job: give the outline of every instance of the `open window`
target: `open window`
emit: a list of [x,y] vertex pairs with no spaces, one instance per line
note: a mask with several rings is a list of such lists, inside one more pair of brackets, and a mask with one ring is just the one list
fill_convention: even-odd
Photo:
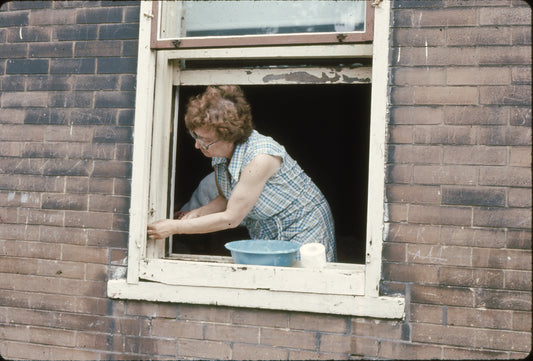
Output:
[[[251,105],[255,127],[260,133],[271,136],[283,145],[324,193],[331,207],[335,222],[338,262],[363,264],[365,259],[369,132],[370,120],[370,68],[354,60],[344,69],[337,63],[337,71],[324,67],[332,77],[343,75],[350,78],[349,82],[339,81],[335,84],[310,76],[316,67],[299,67],[300,80],[287,81],[288,84],[271,85],[262,81],[258,84],[241,86]],[[202,178],[212,171],[209,160],[194,148],[194,142],[184,130],[183,106],[178,110],[177,133],[174,183],[171,190],[174,194],[174,211],[178,211],[188,200],[191,194]],[[178,235],[169,245],[169,254],[182,253],[218,255],[229,255],[223,243],[233,240],[249,238],[244,226],[226,231],[197,235]],[[184,105],[191,96],[201,93],[206,86],[181,86],[174,93],[180,98],[174,103]]]
[[[403,317],[404,298],[379,296],[382,239],[384,227],[384,150],[387,107],[388,31],[375,34],[373,43],[347,43],[298,45],[181,48],[170,50],[152,50],[149,46],[152,4],[142,2],[135,129],[127,279],[109,280],[108,288],[109,297],[288,310],[393,318]],[[210,171],[210,161],[195,150],[184,129],[183,112],[188,98],[212,84],[240,84],[251,103],[256,129],[279,141],[318,185],[330,203],[336,224],[339,260],[321,269],[243,265],[234,265],[223,245],[232,236],[223,234],[217,239],[200,240],[179,236],[172,241],[150,241],[146,235],[146,224],[155,220],[170,217],[188,198],[200,179]],[[383,3],[375,11],[375,23],[388,30],[389,4]],[[204,248],[192,249],[202,243]],[[291,302],[297,296],[299,303]]]

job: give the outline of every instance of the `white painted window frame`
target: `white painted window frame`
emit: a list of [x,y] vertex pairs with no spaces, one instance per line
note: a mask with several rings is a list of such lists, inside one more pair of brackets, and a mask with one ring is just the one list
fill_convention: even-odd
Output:
[[[384,157],[387,108],[389,2],[383,2],[375,10],[375,29],[388,30],[375,32],[373,44],[312,45],[306,46],[160,50],[156,51],[150,49],[151,2],[141,2],[140,29],[132,181],[127,278],[108,280],[108,295],[112,298],[258,308],[388,318],[403,318],[405,303],[404,297],[379,296],[379,283],[381,275],[381,258],[384,227],[384,197],[385,161]],[[172,121],[173,89],[175,85],[205,84],[212,75],[215,83],[247,83],[238,68],[227,73],[203,71],[180,72],[177,62],[184,59],[222,59],[245,58],[254,59],[347,57],[366,56],[373,58],[372,68],[351,69],[349,75],[358,77],[371,76],[372,86],[367,232],[365,264],[351,264],[331,263],[324,270],[292,267],[277,267],[233,264],[230,257],[210,256],[183,256],[172,259],[164,258],[165,240],[149,241],[146,235],[146,225],[153,220],[167,218],[168,176],[163,170],[168,170],[170,142],[169,127]]]

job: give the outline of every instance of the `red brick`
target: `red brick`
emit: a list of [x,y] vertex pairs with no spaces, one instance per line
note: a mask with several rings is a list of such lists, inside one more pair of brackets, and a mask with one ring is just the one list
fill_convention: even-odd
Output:
[[352,359],[349,355],[345,354],[335,353],[323,353],[311,351],[299,350],[289,350],[289,360],[345,360]]
[[414,134],[414,142],[418,144],[475,144],[475,132],[471,127],[461,126],[444,126],[440,127],[432,126],[416,126]]
[[48,360],[52,359],[51,354],[51,349],[49,345],[42,345],[26,343],[6,341],[0,344],[0,349],[2,352],[2,356],[7,359],[16,358],[25,359]]
[[22,146],[20,143],[16,142],[2,142],[0,145],[0,156],[5,157],[17,157],[21,155],[22,151],[21,152]]
[[395,104],[396,105],[413,105],[414,103],[414,91],[412,88],[408,87],[391,87],[390,94],[391,102]]
[[282,312],[266,310],[252,309],[236,309],[229,313],[232,324],[248,325],[253,326],[259,326],[281,328],[288,328],[289,322],[289,314]]
[[48,96],[47,92],[40,92],[35,91],[31,92],[4,92],[0,103],[3,108],[8,108],[12,107],[19,108],[35,107],[39,107],[39,108],[48,106]]
[[392,124],[404,124],[415,125],[420,124],[424,125],[435,124],[441,124],[443,120],[443,107],[410,106],[396,106],[391,109],[391,120]]
[[443,161],[446,164],[471,165],[485,165],[489,166],[494,165],[505,165],[507,161],[507,150],[501,147],[487,146],[468,146],[444,146]]
[[419,28],[397,28],[393,33],[392,43],[396,46],[411,47],[419,47],[423,46],[440,47],[444,46],[446,42],[446,33],[440,29],[430,28],[432,29],[426,28],[423,29]]
[[[2,109],[2,111],[0,114],[0,123],[7,124],[23,124],[26,113],[27,112],[23,109],[11,108],[13,109]],[[4,139],[5,135],[3,136],[0,135],[0,139]],[[3,130],[2,126],[0,126],[0,130],[1,128]]]
[[258,344],[259,342],[260,335],[258,327],[251,327],[231,325],[211,324],[205,324],[205,333],[204,337],[206,340],[219,341],[237,342],[241,343]]
[[387,342],[386,340],[382,340],[370,338],[362,337],[352,337],[351,346],[351,354],[354,355],[362,356],[366,358],[376,357],[380,348],[382,344]]
[[437,184],[435,185],[448,184],[460,185],[475,184],[477,181],[477,172],[475,168],[470,166],[454,165],[447,166],[429,165],[415,165],[413,171],[413,180],[415,184]]
[[526,291],[532,289],[532,285],[531,272],[529,271],[521,271],[508,270],[504,271],[505,279],[505,284],[503,288],[509,289],[522,290]]
[[506,205],[506,193],[504,188],[487,187],[442,186],[442,204],[451,205],[467,205],[490,206],[500,206],[502,207]]
[[522,311],[531,310],[531,292],[504,290],[482,289],[475,289],[475,307],[482,307],[496,309],[517,310]]
[[108,258],[109,250],[104,248],[91,247],[87,247],[74,245],[69,245],[65,244],[62,248],[62,259],[65,260],[81,262],[90,263],[96,263],[107,264]]
[[361,318],[357,317],[352,319],[352,335],[357,336],[372,337],[382,339],[400,339],[402,332],[402,322],[397,321],[374,319]]
[[444,307],[439,305],[433,305],[412,303],[410,304],[409,321],[416,323],[428,323],[441,324],[443,323]]
[[530,311],[523,312],[519,311],[512,311],[512,329],[514,330],[521,331],[530,332],[532,328],[532,315]]
[[157,318],[176,318],[177,312],[177,306],[173,304],[162,304],[164,303],[155,304],[150,302],[134,301],[129,301],[126,303],[126,307],[125,314],[127,315],[148,317]]
[[190,305],[184,304],[178,306],[178,319],[183,320],[197,321],[212,322],[229,323],[231,322],[232,310],[228,308],[220,308],[211,306],[195,305]]
[[382,358],[391,359],[403,358],[406,357],[410,359],[442,359],[442,347],[433,345],[414,343],[387,341],[381,341],[378,356]]
[[511,125],[522,126],[531,126],[532,112],[531,107],[513,107],[510,111],[510,123]]
[[83,127],[59,126],[57,125],[52,127],[47,127],[41,130],[41,140],[44,136],[44,141],[59,142],[88,142],[92,137],[95,128],[89,127]]
[[521,126],[493,127],[482,127],[478,129],[477,142],[478,144],[493,145],[526,146],[531,144],[531,130]]
[[70,244],[76,244],[81,245],[86,244],[87,240],[87,230],[79,228],[73,228],[50,226],[40,226],[40,239],[42,242],[61,243],[67,242]]
[[405,185],[388,185],[386,188],[386,197],[389,202],[411,203],[416,204],[439,204],[441,200],[440,192],[440,188],[436,186]]
[[531,13],[525,8],[504,7],[492,8],[483,8],[483,7],[479,9],[479,21],[480,25],[531,25]]
[[[531,50],[530,46],[485,46],[480,46],[476,48],[478,55],[478,60],[480,65],[502,65],[500,64],[512,65],[519,64],[524,65],[531,64]],[[523,101],[528,101],[524,97]]]
[[55,327],[58,327],[71,330],[77,330],[85,332],[99,332],[108,333],[114,323],[111,318],[99,316],[78,314],[74,313],[56,312],[54,314],[53,323]]
[[394,144],[409,144],[413,143],[414,130],[413,126],[405,126],[401,125],[399,126],[390,126],[389,131],[387,135],[387,143]]
[[348,323],[346,318],[341,316],[336,316],[318,315],[303,313],[291,313],[289,317],[289,328],[293,329],[318,331],[322,332],[343,333],[347,332]]
[[511,85],[509,86],[481,86],[479,89],[479,100],[481,104],[494,104],[517,105],[523,105],[531,102],[531,85]]
[[474,306],[474,294],[473,290],[459,287],[438,286],[422,285],[413,284],[411,288],[411,301],[417,303],[422,303],[442,305],[446,305],[470,307]]
[[32,25],[48,25],[71,24],[75,24],[75,13],[69,9],[35,9],[30,13],[29,24]]
[[390,262],[406,262],[406,248],[407,250],[406,244],[398,243],[393,243],[387,242],[383,244],[382,258]]
[[472,212],[469,207],[451,206],[437,206],[415,205],[410,205],[408,217],[409,222],[427,224],[451,225],[462,226],[470,226],[472,221]]
[[29,327],[29,342],[34,343],[45,344],[57,346],[67,346],[71,347],[75,346],[75,333],[71,330],[65,330],[53,328]]
[[469,86],[444,86],[440,87],[434,86],[429,86],[425,87],[418,87],[414,88],[414,94],[413,98],[415,104],[428,105],[428,104],[441,105],[474,105],[478,104],[478,98],[479,96],[477,87]]
[[20,178],[19,185],[13,188],[15,190],[27,191],[42,192],[62,192],[64,188],[64,177],[54,176],[32,175],[26,175]]
[[382,267],[382,277],[387,280],[394,281],[415,282],[419,284],[436,284],[438,281],[438,267],[431,265],[403,264],[384,263]]
[[44,209],[72,210],[87,210],[88,197],[80,195],[60,194],[43,194],[42,207]]
[[52,320],[52,313],[47,311],[34,310],[28,309],[18,308],[0,307],[0,314],[2,314],[6,317],[4,319],[0,318],[2,323],[16,324],[38,326],[52,326],[51,322]]
[[499,268],[521,270],[531,270],[531,250],[498,249],[492,249],[474,248],[472,252],[473,267],[490,268]]
[[503,271],[499,270],[472,269],[448,267],[440,268],[439,277],[440,284],[455,286],[480,287],[491,288],[502,288],[504,284],[504,276]]
[[[526,45],[530,45],[532,41],[532,37],[530,29],[530,26],[515,26],[511,28],[512,45],[517,46]],[[524,82],[529,82],[531,78],[531,76],[529,79]]]
[[480,176],[479,183],[482,185],[524,187],[531,187],[531,172],[529,168],[515,167],[484,167],[480,169]]
[[424,85],[441,85],[445,84],[446,74],[446,68],[416,68],[400,67],[398,68],[393,68],[392,73],[392,80],[395,85],[403,86]]
[[414,163],[423,164],[440,163],[441,159],[441,152],[440,147],[432,146],[410,145],[397,145],[393,146],[389,146],[389,151],[388,158],[389,162],[400,163]]
[[485,106],[481,107],[477,106],[446,106],[444,109],[444,123],[452,125],[507,125],[510,118],[510,111],[507,107],[491,106]]
[[531,227],[531,209],[513,208],[504,208],[494,207],[492,208],[474,208],[473,223],[474,226],[501,227],[505,227],[519,229],[519,228],[530,229]]
[[505,237],[506,239],[505,231],[500,229],[475,229],[460,227],[441,227],[441,238],[440,240],[441,244],[482,247],[489,248],[500,248],[505,247]]
[[395,242],[407,242],[411,243],[434,244],[440,242],[440,226],[423,226],[411,224],[390,224],[388,234],[386,240],[388,242],[394,241]]
[[532,205],[532,194],[531,189],[521,188],[512,188],[508,190],[508,203],[509,207],[514,207],[527,208],[531,209]]
[[413,169],[412,165],[407,165],[401,164],[403,165],[387,165],[386,170],[386,183],[411,183]]
[[470,266],[472,262],[471,252],[470,248],[464,247],[449,246],[429,245],[407,244],[407,263],[421,263],[440,264],[464,266]]
[[347,335],[333,334],[321,334],[320,339],[320,352],[327,352],[344,353],[349,354],[351,351],[351,347],[352,337]]
[[129,209],[129,197],[120,197],[108,195],[105,196],[101,195],[93,195],[95,194],[89,196],[89,210],[98,212],[98,211],[118,213],[128,213]]
[[532,235],[530,230],[523,230],[519,231],[509,230],[508,233],[506,246],[509,248],[527,249],[531,249],[532,245],[531,241],[532,239]]
[[399,15],[401,19],[405,18],[410,20],[402,23],[403,24],[418,27],[449,27],[451,28],[456,26],[467,25],[473,26],[477,24],[476,17],[476,9],[465,9],[443,8],[438,7],[433,9],[429,8],[417,10],[400,10]]
[[479,309],[457,307],[447,307],[447,316],[446,323],[451,326],[464,326],[480,328],[507,329],[512,329],[512,312],[507,310]]
[[[513,83],[516,84],[530,84],[532,79],[531,77],[532,73],[531,71],[531,67],[527,66],[518,66],[516,67],[512,67],[511,72],[511,78]],[[531,35],[531,31],[528,31],[529,35]]]
[[167,338],[171,337],[178,338],[203,339],[204,327],[202,323],[198,322],[186,321],[163,319],[157,318],[152,321],[152,335],[157,336],[165,337]]
[[4,241],[0,240],[0,244],[5,256],[22,257],[36,258],[43,259],[60,259],[61,255],[61,245],[50,244],[39,242],[28,242],[20,240],[18,241]]
[[[451,46],[468,46],[491,45],[511,45],[511,27],[501,27],[487,26],[485,27],[464,27],[448,28],[446,31],[446,45]],[[477,84],[484,84],[482,82]]]
[[177,342],[178,348],[178,352],[179,356],[184,357],[189,357],[205,359],[222,359],[226,360],[231,359],[231,347],[229,344],[218,342],[214,342],[202,340],[197,340],[179,339]]
[[90,228],[101,229],[111,229],[113,224],[113,219],[109,213],[94,212],[80,211],[65,211],[65,226],[70,227]]
[[529,147],[511,147],[510,150],[510,158],[509,165],[517,167],[529,167],[532,161],[531,148]]
[[316,350],[317,336],[315,332],[305,332],[280,329],[266,328],[262,328],[260,332],[260,345],[268,345],[276,347],[288,347],[309,350]]
[[478,360],[485,359],[504,359],[502,360],[514,359],[514,357],[510,357],[508,352],[488,350],[480,350],[460,348],[443,347],[443,354],[442,358],[445,359],[461,360],[468,359]]
[[232,359],[237,360],[257,359],[270,360],[286,360],[292,358],[288,358],[287,351],[286,349],[276,348],[269,347],[256,345],[235,343],[232,348]]

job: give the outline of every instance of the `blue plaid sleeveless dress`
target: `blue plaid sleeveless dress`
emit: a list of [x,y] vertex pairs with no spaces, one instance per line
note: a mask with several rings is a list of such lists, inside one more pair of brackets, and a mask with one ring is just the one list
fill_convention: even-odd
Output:
[[231,161],[227,165],[227,159],[222,157],[212,157],[212,165],[215,170],[219,190],[226,199],[230,198],[231,194],[239,179],[241,170],[256,156],[260,154],[268,154],[282,158],[281,169],[268,180],[256,204],[246,218],[245,223],[252,239],[270,239],[291,241],[300,244],[316,242],[321,243],[325,246],[327,260],[331,262],[336,260],[334,224],[330,208],[324,196],[317,187],[294,160],[287,153],[285,148],[271,138],[260,134],[254,130],[246,142],[236,145]]

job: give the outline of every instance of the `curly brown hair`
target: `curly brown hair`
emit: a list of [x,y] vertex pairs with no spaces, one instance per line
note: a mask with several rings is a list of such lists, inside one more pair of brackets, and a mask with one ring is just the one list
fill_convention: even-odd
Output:
[[201,127],[206,127],[214,129],[218,139],[235,143],[241,143],[247,140],[253,129],[252,117],[250,104],[245,97],[243,91],[239,86],[231,85],[223,85],[221,86],[209,86],[204,93],[192,98],[188,104],[185,116],[185,123],[187,128],[192,131]]

